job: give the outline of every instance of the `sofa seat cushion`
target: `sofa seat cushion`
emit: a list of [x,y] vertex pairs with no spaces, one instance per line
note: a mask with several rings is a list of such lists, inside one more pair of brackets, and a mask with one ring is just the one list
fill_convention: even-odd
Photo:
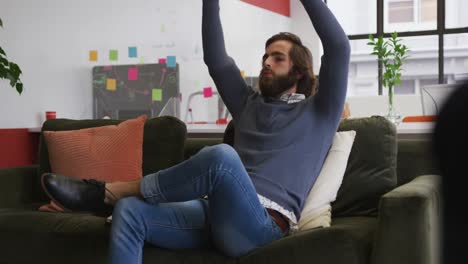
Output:
[[14,209],[0,209],[0,248],[7,249],[2,251],[0,255],[0,263],[106,263],[108,243],[108,238],[110,226],[105,224],[105,218],[93,216],[88,214],[51,213],[39,212],[33,208],[18,208]]
[[143,263],[146,264],[162,263],[175,264],[221,264],[219,263],[225,264],[238,263],[238,258],[231,258],[211,248],[209,249],[191,249],[171,250],[159,248],[147,244],[144,248],[143,253]]
[[358,264],[368,263],[368,257],[371,251],[372,243],[377,226],[377,219],[373,217],[345,217],[332,219],[332,226],[325,228],[320,228],[299,232],[295,234],[276,241],[245,256],[240,259],[240,263],[250,264],[265,263],[286,263],[343,264]]
[[[107,263],[108,245],[110,230],[110,225],[106,224],[105,218],[93,216],[89,214],[49,213],[35,211],[36,204],[28,205],[23,208],[7,209],[0,209],[0,247],[10,249],[0,254],[0,263],[37,263]],[[235,263],[237,260],[225,256],[219,252],[212,249],[190,250],[169,250],[155,247],[148,244],[144,250],[144,263]]]
[[[26,208],[16,209],[0,209],[0,248],[9,248],[0,255],[0,263],[7,263],[11,261],[18,263],[106,263],[110,225],[105,223],[105,218],[84,214],[52,213],[39,212]],[[283,238],[238,259],[230,258],[213,249],[203,249],[169,250],[147,245],[144,250],[143,263],[306,263],[310,262],[315,264],[328,263],[340,264],[367,263],[377,222],[376,218],[370,217],[345,217],[333,219],[331,227],[308,230]]]

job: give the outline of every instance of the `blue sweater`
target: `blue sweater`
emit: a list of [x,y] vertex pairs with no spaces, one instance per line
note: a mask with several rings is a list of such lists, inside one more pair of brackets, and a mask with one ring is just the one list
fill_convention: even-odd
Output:
[[278,99],[267,98],[247,85],[233,59],[226,54],[223,32],[219,15],[219,0],[204,0],[202,24],[204,59],[221,97],[236,122],[234,146],[252,180],[258,194],[278,204],[295,215],[298,220],[306,198],[310,190],[319,174],[340,121],[346,95],[350,51],[349,42],[345,33],[326,5],[320,0],[301,0],[322,42],[324,50],[319,77],[318,93],[300,102],[290,104]]

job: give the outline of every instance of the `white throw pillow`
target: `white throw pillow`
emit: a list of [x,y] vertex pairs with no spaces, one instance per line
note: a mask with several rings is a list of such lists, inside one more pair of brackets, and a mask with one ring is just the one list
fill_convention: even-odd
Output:
[[331,202],[335,201],[339,189],[341,185],[346,168],[348,160],[355,137],[356,133],[353,129],[350,131],[346,131],[336,132],[330,149],[326,157],[320,173],[307,197],[298,225],[299,231],[320,227],[329,227],[331,223]]

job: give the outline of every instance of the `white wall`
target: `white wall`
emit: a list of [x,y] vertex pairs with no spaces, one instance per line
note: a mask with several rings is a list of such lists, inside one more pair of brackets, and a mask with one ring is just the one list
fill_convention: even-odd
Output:
[[[155,63],[159,57],[176,54],[180,69],[180,84],[183,97],[181,113],[183,119],[188,95],[205,87],[214,85],[202,60],[201,25],[202,0],[177,0],[173,1],[157,0],[82,0],[78,1],[64,0],[0,0],[0,16],[4,23],[4,29],[0,31],[0,46],[4,48],[9,59],[19,64],[24,72],[21,78],[26,89],[20,97],[6,81],[0,81],[0,128],[27,127],[37,127],[42,124],[44,112],[48,110],[57,110],[57,117],[80,119],[92,118],[92,67],[98,65],[138,63],[140,59],[128,58],[127,50],[129,46],[138,46],[138,55],[144,57],[145,63]],[[221,0],[221,14],[228,53],[236,60],[238,66],[245,71],[246,75],[255,76],[259,73],[266,39],[279,31],[290,31],[291,19],[236,0]],[[193,103],[200,104],[194,114],[195,120],[214,121],[217,117],[217,110],[216,100],[210,99]],[[119,49],[119,62],[108,62],[108,49]],[[99,61],[95,63],[88,61],[88,51],[96,49],[99,53]],[[163,24],[166,32],[161,32]]]

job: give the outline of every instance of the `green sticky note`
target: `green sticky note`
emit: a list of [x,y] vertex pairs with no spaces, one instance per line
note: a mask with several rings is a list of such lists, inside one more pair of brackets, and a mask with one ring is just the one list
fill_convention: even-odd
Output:
[[162,89],[152,89],[152,100],[155,101],[162,101]]
[[118,50],[110,50],[109,53],[109,60],[112,61],[117,61],[118,59]]

